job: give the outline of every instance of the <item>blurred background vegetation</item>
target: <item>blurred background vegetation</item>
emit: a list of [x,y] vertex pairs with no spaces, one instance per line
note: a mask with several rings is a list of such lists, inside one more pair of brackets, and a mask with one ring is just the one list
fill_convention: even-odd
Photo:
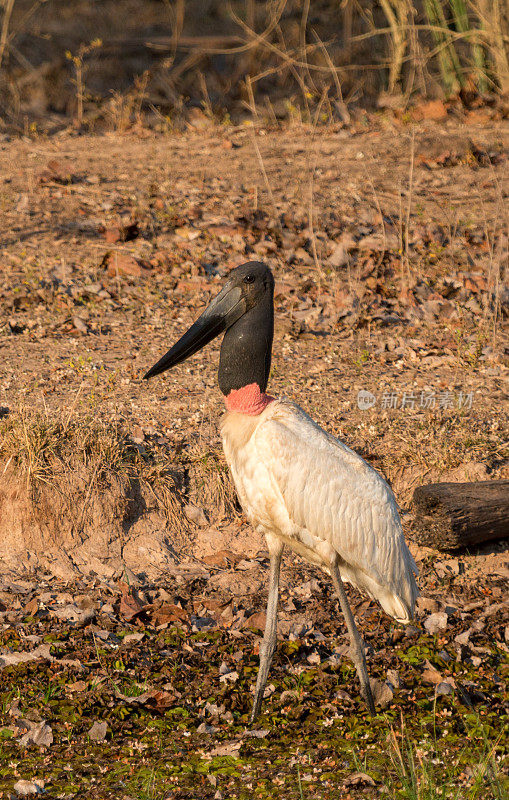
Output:
[[306,122],[347,121],[353,108],[404,107],[418,99],[459,97],[465,104],[492,102],[509,91],[509,7],[506,0],[230,0],[0,0],[0,120],[3,127],[26,132],[57,130],[71,122],[79,127],[122,130],[143,119],[143,123],[176,128],[203,117],[236,122],[253,114],[269,122],[295,119]]

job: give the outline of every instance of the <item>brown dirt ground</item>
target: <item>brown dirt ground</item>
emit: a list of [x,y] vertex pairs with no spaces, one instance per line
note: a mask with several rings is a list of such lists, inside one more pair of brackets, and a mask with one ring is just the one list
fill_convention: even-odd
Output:
[[[123,429],[148,440],[158,436],[175,447],[219,448],[217,421],[223,404],[215,383],[218,343],[163,378],[144,384],[139,378],[192,320],[219,286],[221,275],[246,258],[264,258],[276,272],[277,321],[271,387],[273,393],[292,397],[323,426],[342,437],[388,476],[404,508],[417,484],[440,479],[462,480],[506,477],[507,365],[505,333],[507,258],[507,126],[502,122],[467,127],[452,121],[407,127],[382,116],[364,130],[289,128],[285,135],[262,129],[254,140],[249,128],[215,129],[172,139],[156,136],[63,137],[3,142],[1,151],[2,281],[0,300],[6,316],[1,338],[2,368],[0,403],[13,414],[18,407],[117,422]],[[383,393],[409,394],[412,408],[382,409]],[[418,400],[422,391],[435,393],[437,406],[448,391],[451,408],[421,409]],[[378,398],[374,409],[359,411],[356,400],[359,389],[371,390]],[[139,234],[133,241],[115,242],[116,229],[135,221]],[[237,533],[224,532],[224,547],[233,548]],[[458,408],[461,395],[471,395],[472,407]],[[214,521],[213,506],[205,512]]]

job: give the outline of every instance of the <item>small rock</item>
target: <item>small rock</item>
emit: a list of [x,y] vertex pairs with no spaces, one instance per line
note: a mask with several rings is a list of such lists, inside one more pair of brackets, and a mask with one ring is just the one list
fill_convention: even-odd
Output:
[[388,669],[387,672],[387,682],[395,689],[399,689],[404,688],[404,683],[401,679],[397,670]]
[[75,604],[68,604],[62,607],[56,607],[50,610],[50,617],[56,618],[61,621],[67,621],[80,626],[84,626],[91,622],[95,617],[96,613],[93,608],[80,608]]
[[344,785],[348,787],[369,786],[375,786],[376,784],[373,778],[365,773],[360,772],[356,772],[348,776],[344,781]]
[[187,504],[184,508],[184,513],[188,520],[192,522],[201,527],[205,527],[209,524],[202,508],[196,506],[191,504]]
[[393,698],[393,690],[388,684],[373,678],[369,680],[375,705],[380,705],[382,708],[387,706]]
[[44,791],[44,785],[42,781],[37,781],[19,780],[14,784],[13,788],[17,795],[21,797],[34,796],[32,795],[42,794]]
[[440,696],[444,695],[444,696],[452,694],[453,688],[450,683],[443,681],[436,686],[435,691],[436,696]]
[[88,327],[86,323],[83,319],[78,316],[73,316],[72,321],[74,328],[79,331],[86,334],[88,333]]
[[124,644],[136,643],[142,641],[145,635],[143,632],[138,632],[136,633],[128,634],[123,637],[122,642]]
[[416,603],[418,611],[422,613],[425,612],[431,612],[433,613],[439,611],[439,604],[436,599],[423,596],[418,596]]
[[245,730],[244,737],[249,738],[264,738],[268,736],[270,732],[268,729],[253,729],[249,730]]
[[236,671],[231,671],[220,676],[220,682],[226,683],[227,681],[232,683],[236,682],[239,678],[239,673]]
[[431,614],[425,621],[424,624],[425,629],[431,634],[437,633],[446,629],[447,625],[448,617],[445,612],[439,612]]
[[19,724],[24,725],[25,729],[28,728],[28,731],[17,741],[23,748],[33,744],[38,747],[49,747],[53,742],[53,733],[51,727],[43,720],[38,723],[34,723],[32,720],[22,719]]
[[89,730],[88,733],[89,738],[93,741],[100,742],[104,741],[106,737],[108,727],[106,722],[100,722],[96,721]]
[[215,733],[218,729],[217,727],[209,724],[205,722],[202,722],[197,728],[197,733],[202,733],[211,734]]
[[464,646],[468,645],[471,632],[471,628],[470,628],[465,631],[457,635],[454,640],[457,643]]
[[144,271],[142,266],[134,257],[127,253],[115,252],[109,252],[104,257],[101,264],[106,270],[108,275],[113,278],[121,276],[126,276],[141,277]]

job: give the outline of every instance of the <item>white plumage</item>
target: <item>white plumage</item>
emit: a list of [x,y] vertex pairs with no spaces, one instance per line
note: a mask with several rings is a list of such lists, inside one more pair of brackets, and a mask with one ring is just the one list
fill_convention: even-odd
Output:
[[404,623],[411,620],[418,591],[414,575],[418,570],[405,542],[394,496],[389,486],[375,470],[342,442],[324,431],[297,404],[284,400],[277,400],[266,407],[260,415],[253,417],[229,411],[223,417],[221,429],[225,453],[242,506],[251,524],[270,538],[275,536],[307,560],[318,565],[330,574],[329,566],[334,555],[338,555],[341,577],[378,600],[387,614]]

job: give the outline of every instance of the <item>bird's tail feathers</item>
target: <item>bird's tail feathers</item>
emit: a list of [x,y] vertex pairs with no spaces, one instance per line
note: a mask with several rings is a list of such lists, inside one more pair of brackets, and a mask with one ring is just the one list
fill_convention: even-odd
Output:
[[358,588],[367,592],[371,597],[379,602],[385,612],[401,623],[408,624],[413,620],[416,600],[420,593],[414,576],[418,571],[410,551],[406,548],[404,555],[404,561],[401,565],[401,573],[391,585],[383,584],[365,571],[344,562],[340,564],[341,577]]
[[416,593],[412,592],[412,596],[410,602],[387,589],[383,589],[379,594],[377,598],[385,612],[392,617],[398,622],[405,624],[410,623],[414,617],[415,600],[418,595],[417,587],[415,585]]

